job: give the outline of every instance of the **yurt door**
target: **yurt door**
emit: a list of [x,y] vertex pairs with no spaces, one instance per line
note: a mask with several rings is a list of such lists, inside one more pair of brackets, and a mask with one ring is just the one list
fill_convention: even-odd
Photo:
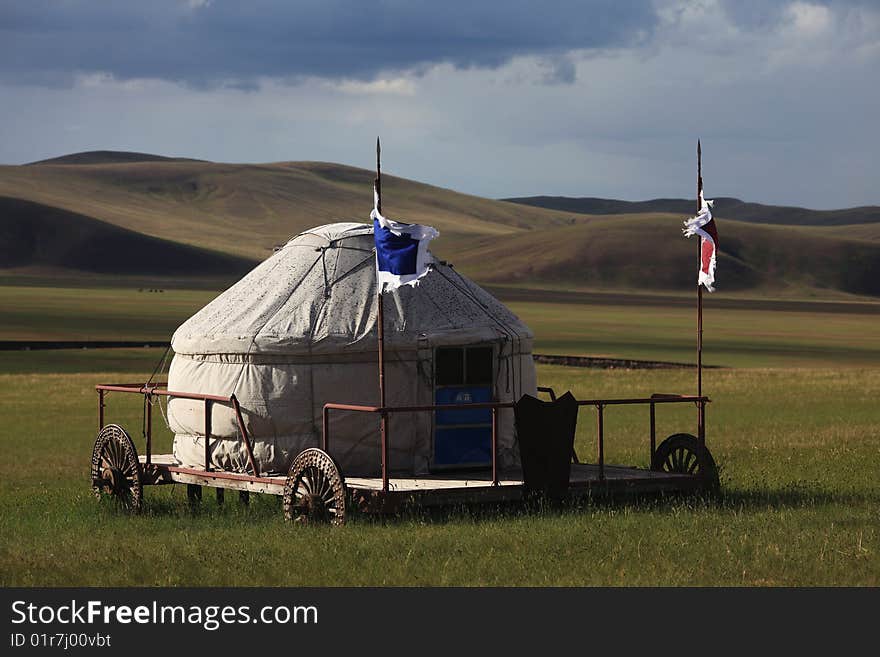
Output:
[[[486,467],[491,465],[491,411],[487,409],[468,410],[439,410],[435,412],[434,448],[432,466],[438,470],[459,467]],[[492,400],[493,350],[492,346],[470,346],[466,347],[444,347],[435,349],[435,401],[437,405],[487,402]]]

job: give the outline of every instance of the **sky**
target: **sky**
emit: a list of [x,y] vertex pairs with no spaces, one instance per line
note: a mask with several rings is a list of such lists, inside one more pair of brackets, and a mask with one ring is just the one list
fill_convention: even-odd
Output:
[[339,0],[0,0],[0,164],[18,164],[83,150],[127,150],[229,162],[320,160],[373,168],[375,137],[382,136],[384,172],[487,197],[545,195],[590,196],[635,200],[695,196],[695,141],[702,139],[705,196],[733,196],[752,201],[823,209],[880,204],[880,127],[880,0],[504,0],[365,0],[344,2]]

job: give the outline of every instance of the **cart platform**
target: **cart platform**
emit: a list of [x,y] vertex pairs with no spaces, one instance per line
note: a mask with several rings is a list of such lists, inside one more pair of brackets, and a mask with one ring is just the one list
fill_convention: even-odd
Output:
[[[428,474],[417,476],[389,477],[387,491],[383,492],[383,477],[345,477],[344,484],[347,493],[368,511],[391,511],[404,505],[437,506],[468,502],[514,502],[524,499],[522,471],[502,471],[497,483],[493,483],[491,471],[471,472]],[[703,484],[698,478],[685,474],[649,470],[632,466],[605,465],[603,474],[597,464],[571,464],[568,490],[572,497],[618,493],[650,493],[699,489]],[[143,474],[143,483],[149,485],[180,484],[233,489],[258,493],[282,495],[288,475],[255,477],[251,475],[184,467],[171,454],[153,455],[149,465],[144,454],[139,457]]]

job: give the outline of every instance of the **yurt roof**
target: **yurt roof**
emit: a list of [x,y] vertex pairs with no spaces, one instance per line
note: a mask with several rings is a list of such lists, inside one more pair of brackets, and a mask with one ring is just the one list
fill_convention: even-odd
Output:
[[[377,350],[375,256],[371,225],[356,223],[336,223],[317,227],[300,234],[182,324],[173,335],[172,348],[179,354],[308,354],[373,351]],[[532,339],[532,332],[504,305],[446,263],[437,262],[416,288],[404,287],[385,295],[385,341],[387,350],[414,349],[426,340],[429,345],[467,344],[503,340]]]

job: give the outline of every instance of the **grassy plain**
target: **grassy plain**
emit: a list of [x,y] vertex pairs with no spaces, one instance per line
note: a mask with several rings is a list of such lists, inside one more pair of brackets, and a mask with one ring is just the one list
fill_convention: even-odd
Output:
[[[736,367],[705,371],[705,389],[713,399],[708,412],[708,443],[721,467],[722,493],[714,499],[674,497],[634,499],[553,510],[456,510],[381,520],[358,517],[341,529],[285,526],[277,498],[256,496],[249,508],[240,508],[233,496],[220,508],[209,494],[198,512],[190,512],[182,488],[148,488],[145,514],[130,518],[96,502],[89,493],[88,462],[96,429],[94,382],[147,379],[162,349],[77,350],[0,352],[0,394],[5,412],[0,442],[0,585],[858,585],[880,585],[880,416],[875,399],[880,385],[880,342],[874,314],[706,308],[706,361]],[[161,294],[122,289],[0,288],[0,303],[11,320],[3,323],[3,339],[167,339],[176,325],[213,295],[209,292],[167,291]],[[535,329],[538,351],[612,355],[670,360],[692,360],[693,312],[689,308],[514,302],[511,306]],[[541,365],[539,382],[581,397],[621,397],[694,390],[692,370],[603,371]],[[644,408],[612,408],[606,412],[607,460],[628,465],[647,465],[647,414]],[[107,419],[126,425],[141,447],[141,399],[111,394]],[[693,430],[694,409],[665,407],[658,412],[658,434]],[[594,460],[595,416],[585,408],[579,419],[576,447],[582,459]],[[170,448],[170,435],[159,431],[157,450]]]
[[[795,367],[880,365],[880,316],[873,314],[779,311],[739,309],[713,309],[711,299],[706,299],[704,314],[704,364],[732,367]],[[696,313],[692,307],[648,307],[636,305],[594,305],[584,306],[556,303],[514,302],[508,304],[536,333],[536,351],[543,353],[593,355],[695,363]]]
[[[874,391],[880,388],[880,368],[839,370],[719,370],[708,373],[706,385],[714,400],[708,415],[709,444],[722,468],[722,494],[715,499],[665,497],[595,504],[558,510],[454,510],[439,515],[413,514],[384,521],[358,517],[341,529],[291,527],[282,522],[278,498],[258,496],[246,510],[232,499],[219,508],[209,495],[198,512],[189,512],[183,489],[148,488],[146,512],[137,518],[120,514],[90,498],[87,466],[95,431],[95,379],[119,377],[120,373],[1,375],[0,388],[8,414],[4,424],[0,468],[0,585],[876,585],[880,584],[880,444]],[[540,381],[579,395],[613,396],[687,390],[692,386],[692,373],[680,371],[601,371],[539,366]],[[615,410],[607,414],[608,460],[643,466],[647,459],[645,412]],[[108,418],[128,426],[140,445],[140,400],[111,397]],[[658,412],[658,428],[663,434],[692,427],[692,411]],[[577,448],[583,458],[592,456],[594,420],[586,410],[579,420]],[[126,378],[146,377],[141,370]]]
[[155,292],[147,288],[104,288],[0,286],[0,305],[3,309],[3,320],[0,326],[0,340],[170,340],[170,336],[179,324],[217,295],[217,291],[167,290]]
[[[803,303],[805,310],[767,311],[767,300],[756,301],[753,309],[747,301],[737,300],[743,307],[715,307],[715,297],[706,296],[704,318],[705,364],[736,367],[880,365],[880,313],[827,310],[836,304],[823,302]],[[0,330],[0,340],[137,340],[168,341],[178,325],[217,295],[216,291],[167,289],[161,293],[134,288],[79,288],[0,286],[0,306],[5,310]],[[510,301],[507,305],[525,321],[536,334],[536,352],[547,353],[694,362],[695,314],[692,306],[669,305],[664,297],[633,303],[623,294],[587,304],[523,301]],[[42,371],[73,371],[68,359],[55,354],[13,355],[9,352],[0,354],[9,364],[2,371],[27,371],[31,363]],[[81,356],[74,358],[92,371],[116,367],[106,355],[94,358]],[[134,356],[117,352],[125,360]],[[852,304],[873,307],[879,304]],[[503,288],[498,295],[505,300]]]
[[[250,508],[216,504],[211,496],[193,513],[179,487],[148,489],[145,513],[132,518],[97,503],[89,492],[88,463],[96,430],[95,381],[146,381],[162,349],[0,351],[0,392],[4,413],[0,438],[0,585],[880,585],[880,340],[877,311],[825,305],[772,310],[769,296],[862,301],[878,298],[878,234],[874,224],[832,228],[763,226],[724,220],[721,214],[720,285],[731,292],[706,297],[705,363],[729,368],[707,370],[708,443],[721,467],[721,495],[710,499],[674,497],[635,499],[556,509],[460,509],[381,520],[358,517],[341,529],[285,526],[278,498],[255,496]],[[371,203],[372,172],[327,163],[221,164],[188,161],[103,163],[99,158],[89,164],[0,167],[0,194],[22,214],[0,226],[5,252],[0,280],[0,340],[168,340],[178,325],[217,293],[176,288],[213,285],[199,278],[200,266],[176,279],[162,267],[170,252],[163,244],[147,253],[147,268],[132,268],[126,254],[142,251],[142,240],[114,248],[115,268],[94,273],[89,248],[101,248],[109,224],[173,242],[263,260],[276,244],[315,224],[364,219]],[[596,217],[492,201],[387,176],[384,189],[390,215],[439,227],[437,253],[480,282],[568,290],[621,290],[620,299],[562,304],[554,293],[538,300],[511,295],[510,305],[537,333],[535,351],[691,362],[694,357],[694,308],[627,296],[627,287],[667,292],[693,286],[693,244],[676,237],[681,215],[658,213]],[[605,371],[539,366],[540,383],[584,397],[619,397],[694,390],[693,371]],[[606,413],[607,460],[628,465],[647,465],[647,411],[614,407]],[[142,400],[111,394],[108,419],[125,425],[141,446]],[[694,409],[664,407],[657,415],[660,435],[693,429]],[[582,459],[593,460],[595,417],[585,408],[579,420],[576,447]],[[83,215],[76,226],[50,220],[60,209]],[[168,431],[155,436],[158,451],[171,447]]]

